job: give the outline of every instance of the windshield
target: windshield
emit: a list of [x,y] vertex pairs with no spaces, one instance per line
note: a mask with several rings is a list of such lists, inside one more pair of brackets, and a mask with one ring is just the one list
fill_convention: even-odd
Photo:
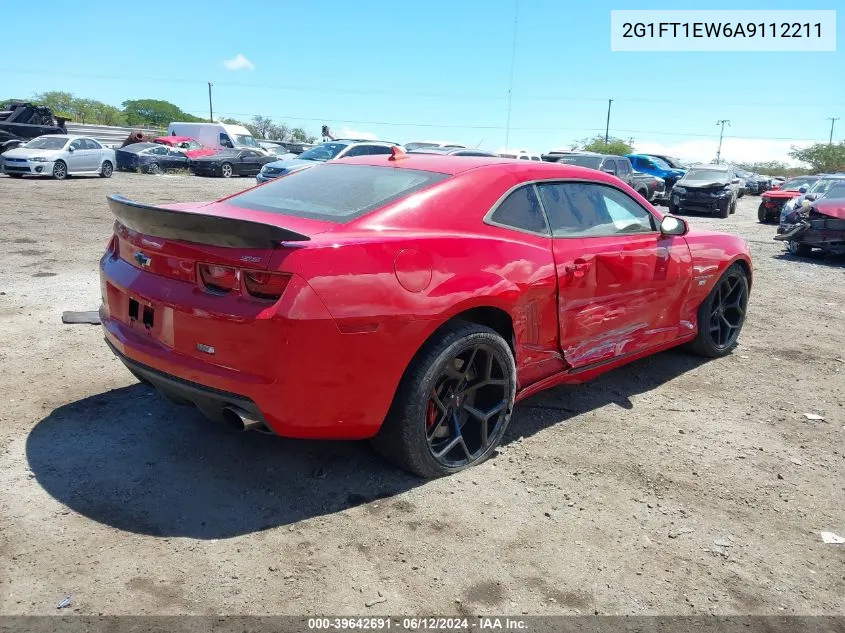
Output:
[[672,169],[673,167],[663,159],[656,156],[650,156],[651,161],[658,167],[664,169]]
[[298,156],[299,159],[315,161],[326,161],[334,158],[348,146],[343,143],[330,143],[324,143],[306,151]]
[[729,175],[727,171],[710,169],[691,169],[686,175],[686,180],[696,180],[717,181],[721,182],[729,180]]
[[838,187],[845,184],[845,179],[823,178],[817,181],[809,190],[808,193],[825,194],[835,185]]
[[785,190],[797,190],[804,185],[808,187],[817,180],[814,178],[795,178],[784,182],[780,187]]
[[67,143],[69,139],[62,137],[39,137],[28,142],[23,146],[29,149],[40,149],[55,150],[62,149]]
[[672,168],[687,169],[687,165],[679,159],[674,157],[667,157],[666,161]]
[[564,156],[558,159],[557,163],[575,165],[595,169],[599,169],[603,159],[601,156],[578,155],[567,155],[569,156]]
[[258,148],[259,146],[255,139],[249,135],[233,135],[235,143],[238,146],[254,147]]
[[225,203],[243,209],[257,210],[297,217],[344,223],[446,178],[446,174],[417,170],[334,163],[302,170],[263,186],[248,190],[228,199]]

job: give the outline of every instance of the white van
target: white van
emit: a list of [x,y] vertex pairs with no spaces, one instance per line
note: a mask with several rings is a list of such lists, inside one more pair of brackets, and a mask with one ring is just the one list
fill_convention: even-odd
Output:
[[173,122],[168,127],[168,136],[183,136],[195,139],[203,146],[219,150],[229,148],[249,148],[262,150],[248,129],[239,125],[219,123],[203,123]]

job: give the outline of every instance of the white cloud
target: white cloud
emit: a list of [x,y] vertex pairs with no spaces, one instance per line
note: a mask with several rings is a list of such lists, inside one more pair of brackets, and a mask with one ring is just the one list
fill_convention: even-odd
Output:
[[[786,141],[758,139],[726,138],[722,144],[721,157],[723,161],[736,163],[778,161],[793,166],[800,164],[787,154],[793,146],[802,147],[812,145],[814,141]],[[634,147],[635,151],[640,153],[663,154],[676,157],[688,162],[703,162],[708,163],[715,158],[718,147],[718,140],[708,140],[700,139],[671,144],[656,142],[635,142]]]
[[368,140],[377,140],[378,136],[374,133],[365,131],[361,131],[343,127],[339,131],[337,138],[346,138]]
[[254,64],[242,54],[238,53],[234,58],[226,60],[223,63],[226,68],[230,70],[235,71],[246,69],[251,71],[255,69]]

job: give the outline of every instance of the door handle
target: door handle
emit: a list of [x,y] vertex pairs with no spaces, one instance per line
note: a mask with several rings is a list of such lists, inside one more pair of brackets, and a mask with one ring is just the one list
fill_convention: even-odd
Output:
[[580,278],[585,276],[592,266],[592,262],[579,258],[565,265],[563,270],[575,278]]

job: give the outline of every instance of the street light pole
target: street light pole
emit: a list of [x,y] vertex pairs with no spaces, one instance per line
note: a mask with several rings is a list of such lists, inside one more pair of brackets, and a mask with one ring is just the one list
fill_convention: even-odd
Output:
[[716,164],[720,164],[720,159],[721,149],[723,137],[724,127],[726,123],[730,125],[730,120],[719,120],[716,125],[721,125],[721,128],[719,142],[716,159]]
[[212,82],[208,82],[208,87],[209,109],[209,118],[210,122],[214,121],[213,117],[212,96],[212,86],[213,86]]
[[829,139],[829,145],[832,144],[833,135],[834,129],[834,124],[836,120],[839,120],[839,117],[828,117],[828,118],[831,122],[830,136]]
[[608,99],[608,105],[606,125],[605,140],[605,145],[607,145],[609,141],[609,126],[610,118],[611,106],[613,99]]

